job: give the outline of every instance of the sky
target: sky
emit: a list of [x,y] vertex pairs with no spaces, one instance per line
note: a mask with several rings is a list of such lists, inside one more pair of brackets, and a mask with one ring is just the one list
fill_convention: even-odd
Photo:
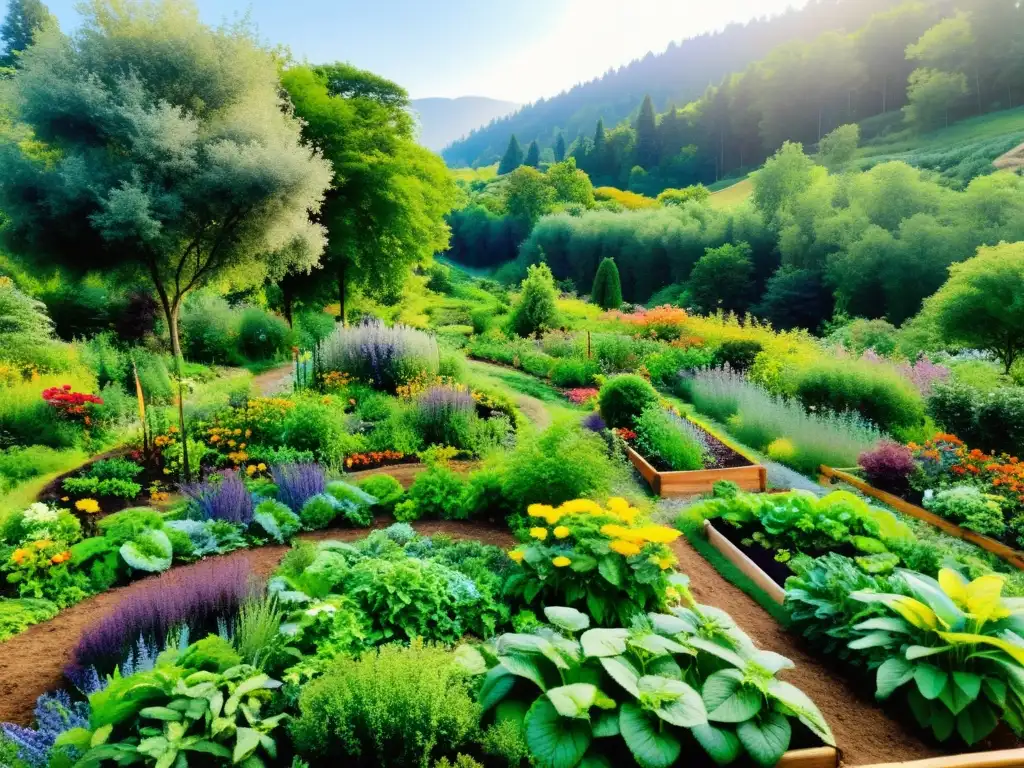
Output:
[[[721,28],[729,23],[782,12],[789,6],[800,7],[808,0],[548,0],[519,0],[509,3],[488,0],[196,0],[203,20],[215,24],[248,13],[263,40],[288,46],[297,58],[319,63],[342,60],[383,75],[405,87],[413,98],[432,97],[484,96],[524,103],[548,97],[651,52],[660,53],[671,42]],[[76,0],[45,0],[67,32],[77,24]]]

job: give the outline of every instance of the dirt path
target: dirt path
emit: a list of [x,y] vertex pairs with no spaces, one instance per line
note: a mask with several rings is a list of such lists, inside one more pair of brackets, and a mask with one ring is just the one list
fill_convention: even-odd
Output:
[[819,707],[830,726],[843,753],[843,764],[852,766],[922,759],[944,754],[922,742],[910,729],[904,727],[864,697],[858,696],[854,689],[855,684],[800,648],[796,639],[788,633],[751,598],[719,574],[685,539],[681,538],[672,545],[679,562],[679,569],[691,577],[691,589],[698,602],[716,606],[728,612],[742,629],[762,648],[780,653],[793,661],[797,668],[782,673],[784,678],[808,694]]
[[[542,400],[516,391],[499,380],[491,378],[498,385],[512,398],[516,405],[539,432],[545,430],[552,422],[552,416],[547,407]],[[471,370],[487,375],[492,372],[506,370],[499,366],[479,360],[467,360]]]
[[[63,611],[54,619],[34,626],[0,645],[0,722],[11,722],[25,726],[30,725],[37,696],[61,685],[65,667],[84,630],[102,618],[133,592],[143,587],[145,579],[125,586],[99,594]],[[459,538],[471,538],[501,547],[511,546],[514,540],[509,532],[458,522],[424,522],[415,525],[416,530],[425,535],[444,533]],[[223,560],[246,560],[255,576],[266,577],[271,574],[290,547],[284,546],[270,546],[257,549],[241,550],[216,559]],[[354,540],[366,536],[366,529],[324,530],[301,536],[307,540]],[[385,527],[394,521],[380,518],[373,528]]]
[[992,163],[997,169],[1006,170],[1019,170],[1024,169],[1024,144],[1021,145],[1001,156]]
[[253,391],[263,397],[269,397],[289,393],[293,387],[294,367],[293,363],[289,362],[254,376],[252,382]]

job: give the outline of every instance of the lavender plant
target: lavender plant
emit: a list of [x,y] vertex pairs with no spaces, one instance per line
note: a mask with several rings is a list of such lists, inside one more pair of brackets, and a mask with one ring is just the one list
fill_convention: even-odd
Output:
[[338,327],[333,334],[319,344],[317,360],[319,376],[332,371],[343,372],[382,391],[392,392],[400,385],[423,373],[437,374],[439,366],[439,355],[436,339],[425,332],[402,325],[388,326],[378,319],[368,319],[358,325],[350,327]]
[[251,524],[253,517],[253,502],[250,494],[238,472],[233,470],[225,470],[208,476],[203,482],[180,485],[181,492],[193,501],[205,520],[217,520],[244,525]]
[[475,402],[468,392],[450,387],[436,386],[427,390],[417,399],[414,417],[417,428],[425,443],[429,445],[444,445],[460,448],[468,448],[469,428],[471,419],[475,417]]
[[9,723],[0,724],[0,733],[16,747],[18,760],[31,768],[44,768],[48,765],[49,753],[57,738],[73,728],[89,728],[89,706],[87,702],[73,702],[65,690],[42,694],[37,701],[34,713],[35,719],[35,728],[27,728]]
[[273,479],[278,488],[278,499],[292,510],[297,512],[301,511],[306,502],[313,497],[324,493],[326,485],[326,477],[323,469],[320,465],[313,463],[292,463],[275,466],[271,471]]
[[130,659],[133,666],[145,662],[140,656],[139,648],[165,648],[170,637],[179,637],[183,627],[187,627],[191,637],[217,631],[218,622],[233,618],[244,601],[263,591],[253,579],[246,559],[201,562],[188,569],[170,571],[140,584],[107,615],[85,631],[73,652],[73,661],[66,673],[74,681],[88,666],[94,666],[100,674],[108,674]]

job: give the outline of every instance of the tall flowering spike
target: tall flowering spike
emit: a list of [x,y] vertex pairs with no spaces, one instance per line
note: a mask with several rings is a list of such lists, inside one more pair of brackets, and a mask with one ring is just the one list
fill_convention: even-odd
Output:
[[209,476],[203,483],[183,484],[180,488],[183,494],[189,497],[197,504],[205,519],[218,520],[244,525],[251,524],[253,517],[253,504],[251,496],[238,471],[232,470],[225,470]]
[[324,493],[326,485],[326,474],[320,465],[312,463],[293,463],[280,465],[272,468],[271,473],[278,490],[278,499],[297,513],[310,498]]

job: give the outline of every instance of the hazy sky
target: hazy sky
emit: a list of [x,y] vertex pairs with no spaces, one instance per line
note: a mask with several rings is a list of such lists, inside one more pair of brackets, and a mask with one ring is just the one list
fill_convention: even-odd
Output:
[[[479,95],[524,102],[551,95],[653,51],[660,52],[672,41],[720,28],[730,22],[747,20],[804,5],[808,0],[545,0],[433,0],[197,0],[202,17],[213,24],[248,11],[264,39],[289,46],[295,55],[315,63],[344,60],[391,78],[406,87],[413,97]],[[66,31],[76,24],[75,0],[46,0]]]

